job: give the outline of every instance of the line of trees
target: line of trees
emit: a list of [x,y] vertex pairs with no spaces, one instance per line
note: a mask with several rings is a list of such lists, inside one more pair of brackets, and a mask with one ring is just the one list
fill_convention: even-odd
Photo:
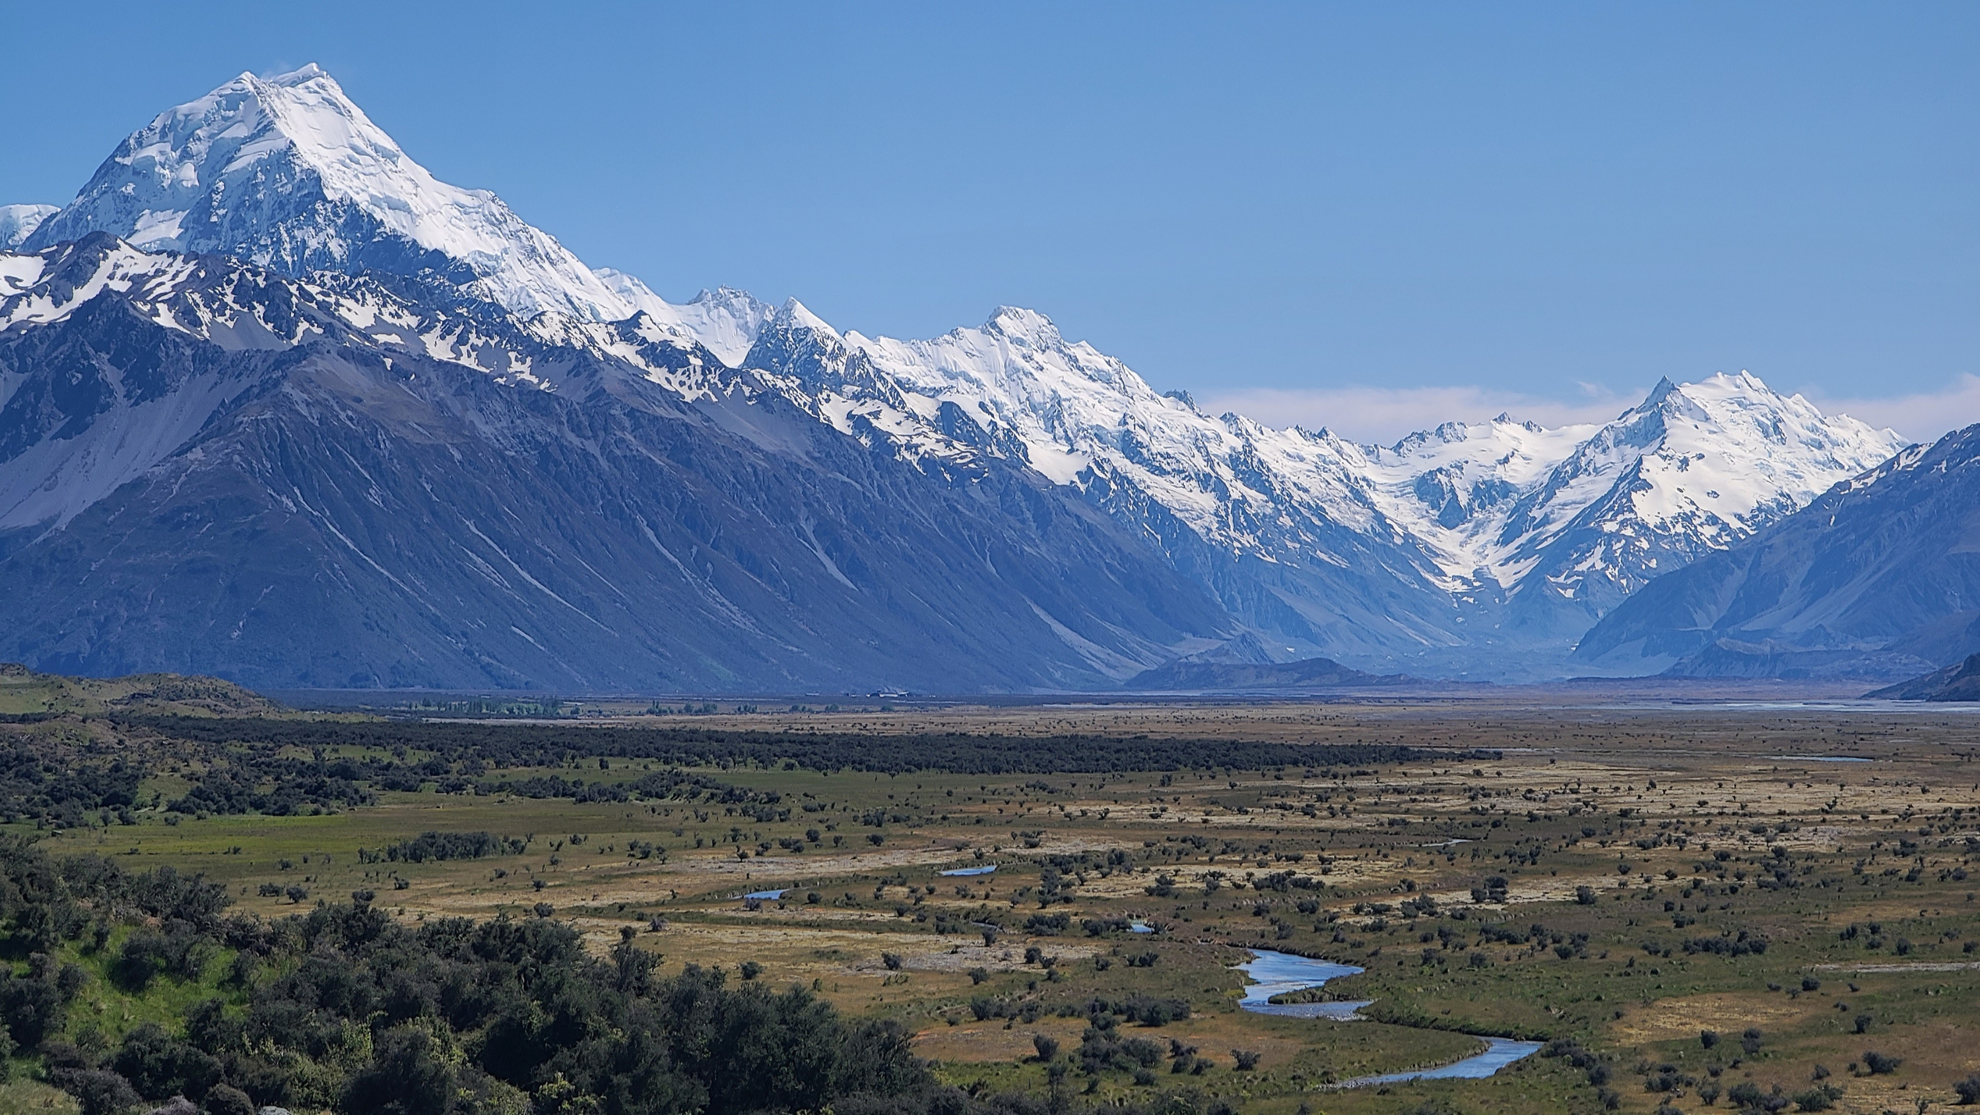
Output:
[[[727,731],[686,726],[622,727],[392,721],[350,722],[252,718],[146,717],[126,717],[126,722],[175,738],[214,744],[333,751],[359,748],[402,753],[413,750],[434,755],[440,765],[471,761],[500,768],[553,767],[596,758],[647,760],[681,766],[788,763],[809,769],[896,772],[942,770],[973,774],[1074,773],[1374,765],[1408,761],[1430,754],[1419,749],[1387,744],[1309,744],[1261,741],[1069,734],[1029,737],[938,732],[881,735],[853,732],[787,732]],[[1489,758],[1497,753],[1466,752],[1456,758]]]

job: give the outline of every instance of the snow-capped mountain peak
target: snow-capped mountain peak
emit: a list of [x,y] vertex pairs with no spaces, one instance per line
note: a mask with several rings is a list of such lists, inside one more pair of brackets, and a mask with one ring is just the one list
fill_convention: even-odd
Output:
[[633,309],[551,236],[525,223],[492,193],[444,184],[411,158],[350,99],[331,76],[313,64],[265,79],[246,72],[203,96],[166,111],[126,139],[69,206],[45,219],[26,242],[30,250],[104,230],[142,248],[226,254],[297,276],[313,269],[437,274],[461,284],[468,293],[525,315],[552,310],[595,321],[628,317]]
[[700,342],[731,368],[739,365],[775,308],[744,291],[724,286],[712,291],[704,289],[684,305],[666,302],[637,277],[611,268],[599,268],[594,274],[627,304],[682,339]]
[[985,331],[997,333],[1018,342],[1038,347],[1050,347],[1065,344],[1064,339],[1055,323],[1043,313],[1025,307],[999,306],[983,326]]
[[835,340],[842,340],[838,331],[816,315],[794,297],[788,299],[772,313],[770,320],[781,328],[811,330],[828,336]]
[[1893,430],[1876,430],[1846,415],[1826,416],[1801,396],[1781,396],[1748,372],[1679,385],[1663,378],[1643,401],[1578,444],[1534,491],[1510,509],[1493,547],[1492,560],[1504,583],[1542,571],[1553,590],[1571,597],[1591,592],[1611,604],[1652,578],[1712,550],[1723,548],[1809,503],[1825,490],[1886,460],[1906,444]]
[[12,251],[22,244],[47,217],[58,211],[58,206],[39,204],[10,204],[0,206],[0,251]]
[[100,231],[122,238],[138,249],[228,255],[296,278],[319,270],[358,275],[381,272],[447,283],[470,299],[494,303],[525,319],[546,313],[587,322],[618,322],[643,313],[645,326],[683,343],[701,343],[732,367],[746,354],[772,307],[726,286],[679,306],[663,300],[638,278],[612,269],[591,270],[548,233],[527,224],[490,191],[460,188],[437,179],[370,119],[327,72],[313,64],[266,79],[247,73],[160,115],[125,140],[68,206],[53,214],[28,205],[0,210],[0,249],[5,249],[10,212],[22,230],[13,242],[32,251]]
[[1638,469],[1639,486],[1630,500],[1635,513],[1654,526],[1689,517],[1739,525],[1742,534],[1760,525],[1746,520],[1784,504],[1802,506],[1840,479],[1875,466],[1906,444],[1895,431],[1874,429],[1846,415],[1826,416],[1800,395],[1782,396],[1745,370],[1732,375],[1720,373],[1678,387],[1665,378],[1643,403],[1609,426],[1609,437],[1592,441],[1588,462],[1606,453],[1610,467]]

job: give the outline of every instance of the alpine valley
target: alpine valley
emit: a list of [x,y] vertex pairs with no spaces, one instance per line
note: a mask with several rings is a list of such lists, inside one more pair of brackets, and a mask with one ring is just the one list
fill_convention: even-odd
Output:
[[[66,206],[0,206],[0,660],[71,674],[199,672],[258,686],[685,692],[1092,690],[1257,672],[1192,668],[1335,660],[1288,676],[1533,680],[1594,671],[1624,675],[1710,663],[1728,641],[1811,648],[1842,673],[1900,677],[1959,662],[1980,645],[1927,616],[1862,605],[1852,627],[1782,613],[1834,597],[1765,580],[1789,548],[1820,570],[1858,560],[1818,549],[1805,507],[1850,520],[1861,546],[1892,545],[1878,507],[1917,507],[1941,457],[1738,373],[1657,388],[1611,422],[1550,429],[1513,419],[1447,424],[1385,447],[1203,411],[1026,309],[999,307],[985,323],[924,341],[869,337],[726,287],[671,304],[629,274],[589,267],[490,193],[440,183],[367,118],[326,72],[312,66],[271,78],[243,75],[133,132]],[[1949,554],[1970,535],[1937,518]],[[1736,672],[1767,672],[1765,655],[1743,654]]]

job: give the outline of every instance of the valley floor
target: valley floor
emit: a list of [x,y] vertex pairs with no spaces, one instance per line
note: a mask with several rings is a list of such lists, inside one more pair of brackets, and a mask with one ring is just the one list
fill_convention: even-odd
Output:
[[[49,834],[51,854],[98,853],[132,872],[165,863],[225,883],[236,907],[274,919],[361,891],[408,925],[443,916],[553,918],[578,926],[602,954],[628,931],[672,973],[692,963],[778,986],[804,984],[849,1014],[900,1019],[942,1079],[976,1090],[1073,1094],[1109,1103],[1174,1089],[1260,1113],[1623,1111],[1764,1105],[1857,1112],[1938,1110],[1980,1065],[1980,880],[1980,736],[1970,713],[1752,707],[1491,707],[1402,703],[988,708],[836,714],[790,734],[798,758],[807,734],[956,731],[1017,737],[1073,733],[1195,741],[1195,763],[1173,770],[1000,774],[815,770],[796,762],[734,763],[693,772],[750,792],[748,801],[533,798],[517,793],[382,792],[376,803],[301,816],[170,814],[152,804],[183,794],[190,768],[153,770],[127,817]],[[1259,1016],[1237,1009],[1252,946],[1364,966],[1323,993],[1373,1001],[1363,1022]],[[1221,739],[1386,745],[1426,749],[1407,763],[1231,768],[1219,761]],[[1470,1033],[1548,1040],[1549,1047],[1491,1077],[1336,1091],[1339,1080],[1450,1062],[1480,1047]],[[665,764],[605,755],[548,768],[488,769],[483,787],[549,776],[628,786]],[[97,979],[72,1015],[111,1043],[148,1010]],[[413,842],[426,833],[487,833],[516,841],[477,858],[414,860]],[[1110,1035],[1089,1029],[1094,999],[1139,1003]],[[792,718],[696,717],[701,728],[788,728]],[[1154,1043],[1113,1061],[1082,1046],[1128,1038]]]

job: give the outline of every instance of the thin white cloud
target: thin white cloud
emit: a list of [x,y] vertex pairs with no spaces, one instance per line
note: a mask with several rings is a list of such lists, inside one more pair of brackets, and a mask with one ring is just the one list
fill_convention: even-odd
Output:
[[1548,427],[1608,421],[1641,401],[1646,391],[1618,393],[1585,383],[1581,399],[1553,399],[1472,386],[1389,388],[1362,386],[1307,390],[1256,388],[1223,393],[1203,399],[1202,408],[1212,414],[1235,412],[1275,428],[1296,425],[1309,429],[1327,428],[1344,437],[1366,444],[1391,444],[1410,433],[1431,428],[1448,421],[1483,422],[1504,413]]
[[1961,374],[1945,387],[1937,391],[1885,397],[1829,397],[1812,391],[1804,392],[1824,413],[1849,415],[1877,427],[1888,427],[1915,441],[1930,443],[1949,431],[1980,422],[1980,375]]

